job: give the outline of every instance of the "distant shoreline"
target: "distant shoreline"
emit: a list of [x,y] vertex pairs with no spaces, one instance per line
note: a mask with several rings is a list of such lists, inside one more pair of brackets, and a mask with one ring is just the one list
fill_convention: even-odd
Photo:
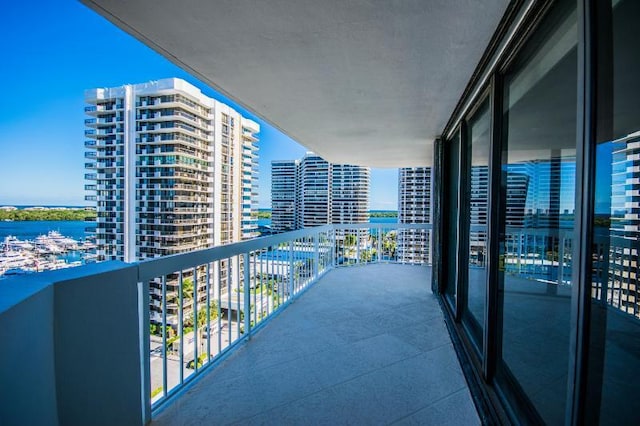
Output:
[[83,208],[75,208],[63,207],[65,208],[44,207],[35,209],[23,208],[21,209],[14,205],[15,209],[9,209],[0,207],[0,221],[5,221],[9,222],[14,221],[83,221],[87,219],[96,217],[96,211]]
[[[83,221],[88,218],[93,218],[97,216],[94,207],[76,206],[69,206],[31,205],[4,205],[0,207],[0,221]],[[393,218],[398,217],[398,212],[393,210],[369,210],[369,214],[371,218]],[[259,208],[256,217],[260,219],[271,219],[271,209],[265,208]]]
[[58,205],[36,204],[23,205],[19,204],[4,204],[0,206],[0,210],[10,208],[16,208],[17,210],[34,209],[60,210],[69,209],[77,210],[84,209],[92,209],[96,207],[92,206],[70,205]]
[[[369,210],[368,212],[371,218],[393,218],[398,217],[398,212],[394,210]],[[256,214],[257,219],[271,219],[271,213],[272,209],[266,208],[259,208]]]

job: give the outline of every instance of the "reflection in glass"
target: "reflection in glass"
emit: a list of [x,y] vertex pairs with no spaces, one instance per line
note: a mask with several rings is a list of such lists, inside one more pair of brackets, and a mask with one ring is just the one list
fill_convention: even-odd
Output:
[[598,73],[602,77],[599,83],[598,104],[599,112],[596,169],[595,201],[594,205],[592,298],[587,408],[591,410],[588,418],[601,424],[640,424],[640,411],[637,407],[640,390],[640,308],[638,302],[638,253],[640,248],[640,86],[637,23],[640,18],[640,3],[636,0],[613,0],[601,10],[600,47],[603,57]]
[[575,169],[577,77],[577,23],[574,2],[558,2],[545,18],[511,70],[504,77],[503,163],[502,167],[503,201],[501,209],[500,276],[499,288],[502,305],[502,374],[516,383],[544,421],[549,424],[562,424],[565,416],[569,345],[571,288],[571,246],[575,205]]
[[482,331],[484,327],[484,318],[486,299],[487,277],[486,265],[487,251],[487,218],[488,196],[488,164],[490,144],[490,111],[488,98],[480,107],[468,124],[468,143],[467,152],[470,156],[467,165],[466,174],[468,178],[467,186],[469,219],[468,226],[468,259],[467,274],[468,290],[467,311],[465,317],[468,321],[478,349],[482,349]]

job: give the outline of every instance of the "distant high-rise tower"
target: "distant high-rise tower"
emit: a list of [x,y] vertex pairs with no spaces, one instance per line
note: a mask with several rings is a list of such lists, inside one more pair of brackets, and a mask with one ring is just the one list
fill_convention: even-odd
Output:
[[271,221],[272,230],[276,232],[283,232],[296,229],[296,219],[295,215],[297,198],[296,193],[296,182],[299,164],[299,160],[272,161],[271,176],[272,210]]
[[367,223],[369,220],[369,211],[370,169],[359,166],[333,164],[331,176],[331,219],[332,223]]
[[272,161],[272,228],[277,231],[283,231],[323,225],[330,223],[366,223],[369,219],[368,209],[369,203],[370,168],[351,165],[332,164],[312,153],[308,153],[300,160]]
[[298,183],[299,208],[297,212],[297,228],[303,228],[323,225],[332,222],[331,214],[332,210],[331,205],[331,201],[332,165],[317,155],[307,153],[300,162],[300,167],[297,181]]
[[238,241],[255,236],[257,232],[256,204],[258,124],[243,117],[230,107],[204,95],[200,90],[183,80],[172,78],[140,84],[87,90],[85,111],[91,118],[86,119],[86,168],[92,170],[84,177],[93,182],[85,186],[87,190],[95,193],[86,199],[96,201],[97,216],[95,230],[98,260],[123,260],[128,262],[185,252]]
[[[431,167],[415,167],[413,168],[403,168],[399,169],[398,190],[398,223],[404,223],[408,224],[415,223],[431,223]],[[411,229],[399,229],[398,234],[398,262],[426,264],[430,262],[430,251],[429,230]]]

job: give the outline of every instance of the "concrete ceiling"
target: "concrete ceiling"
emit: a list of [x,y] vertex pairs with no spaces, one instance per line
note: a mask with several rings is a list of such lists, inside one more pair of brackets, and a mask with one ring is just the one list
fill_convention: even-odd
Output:
[[430,166],[433,140],[442,131],[508,4],[509,0],[261,0],[82,0],[85,4],[198,78],[236,101],[308,148],[332,162],[381,167]]

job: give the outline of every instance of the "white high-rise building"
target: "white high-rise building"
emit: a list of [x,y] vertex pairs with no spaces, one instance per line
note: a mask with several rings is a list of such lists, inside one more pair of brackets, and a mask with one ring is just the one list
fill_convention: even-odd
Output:
[[272,228],[277,231],[283,231],[323,225],[330,223],[366,223],[369,219],[369,202],[370,168],[351,165],[333,164],[312,153],[308,153],[300,160],[277,161],[272,162]]
[[368,223],[369,217],[370,169],[360,166],[337,164],[333,164],[331,178],[331,217],[332,223]]
[[[399,169],[398,191],[398,223],[416,224],[431,223],[431,187],[432,183],[430,167],[416,167]],[[430,235],[429,230],[415,229],[400,229],[398,233],[398,261],[406,263],[412,263],[425,264],[430,262]]]
[[[96,202],[97,216],[95,230],[98,260],[121,260],[129,262],[211,247],[253,237],[257,234],[256,203],[258,159],[257,148],[259,125],[243,117],[230,107],[203,94],[199,89],[180,79],[171,78],[141,84],[92,89],[85,92],[86,112],[91,118],[86,119],[86,168],[92,170],[84,177],[91,182],[85,189],[94,193],[86,198]],[[175,282],[168,290],[175,291]]]

